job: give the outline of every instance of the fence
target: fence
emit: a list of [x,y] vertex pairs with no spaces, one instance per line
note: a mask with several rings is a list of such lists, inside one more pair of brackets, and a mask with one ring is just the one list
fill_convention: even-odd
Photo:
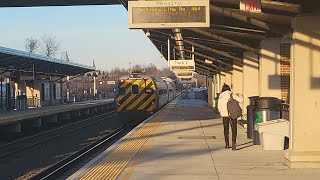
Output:
[[201,99],[207,101],[208,99],[208,95],[206,91],[206,90],[197,91],[187,90],[185,91],[183,91],[182,94],[182,99]]
[[30,108],[36,108],[41,106],[40,102],[40,98],[38,97],[28,97],[27,100],[27,107]]

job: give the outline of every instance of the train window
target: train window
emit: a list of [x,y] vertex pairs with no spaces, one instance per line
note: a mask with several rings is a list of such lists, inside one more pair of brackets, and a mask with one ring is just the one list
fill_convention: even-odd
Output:
[[139,94],[139,86],[137,84],[133,84],[135,85],[132,85],[132,94]]
[[126,91],[127,90],[123,87],[120,87],[119,90],[119,95],[125,95]]
[[162,95],[167,93],[167,90],[159,90],[159,95]]

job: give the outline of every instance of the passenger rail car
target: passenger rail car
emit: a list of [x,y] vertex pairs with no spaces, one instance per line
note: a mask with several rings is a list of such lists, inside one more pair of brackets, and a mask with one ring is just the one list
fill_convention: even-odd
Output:
[[173,100],[176,96],[176,90],[174,82],[173,83],[172,79],[168,78],[161,78],[166,82],[168,89],[168,97],[169,101]]
[[[117,82],[116,86],[115,97],[116,108],[118,113],[124,118],[132,117],[142,115],[150,114],[158,110],[165,105],[175,97],[174,93],[174,89],[171,83],[164,80],[160,78],[147,76],[143,75],[139,73],[133,73],[128,76],[121,77]],[[122,123],[127,123],[126,121]]]

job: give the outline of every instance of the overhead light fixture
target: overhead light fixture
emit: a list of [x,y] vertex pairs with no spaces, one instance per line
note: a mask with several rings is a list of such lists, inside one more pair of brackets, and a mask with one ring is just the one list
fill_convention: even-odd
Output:
[[205,58],[205,63],[210,64],[214,63],[213,62],[213,61],[206,59]]
[[150,33],[148,29],[147,28],[147,32],[145,33],[147,37],[150,37]]

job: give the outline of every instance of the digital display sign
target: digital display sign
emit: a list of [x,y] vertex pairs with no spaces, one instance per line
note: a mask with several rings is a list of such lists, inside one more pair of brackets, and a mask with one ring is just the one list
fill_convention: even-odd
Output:
[[129,1],[128,13],[129,15],[129,28],[173,28],[196,27],[210,27],[210,13],[209,0],[178,0],[174,1]]
[[185,22],[183,23],[199,22],[206,23],[205,8],[204,6],[180,6],[178,7],[139,7],[133,8],[133,18],[132,20],[133,24],[138,23],[164,23],[162,22],[170,23],[174,23]]

